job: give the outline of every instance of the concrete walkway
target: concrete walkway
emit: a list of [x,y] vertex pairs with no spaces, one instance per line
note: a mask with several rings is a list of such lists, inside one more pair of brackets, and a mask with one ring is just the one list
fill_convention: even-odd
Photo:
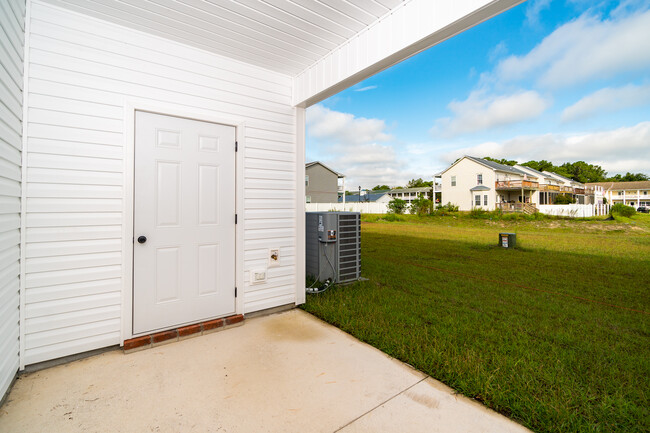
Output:
[[248,319],[243,326],[125,355],[120,351],[114,351],[83,360],[21,376],[0,411],[0,432],[255,432],[499,432],[528,432],[523,427],[453,392],[440,383],[300,310],[293,310],[270,316]]

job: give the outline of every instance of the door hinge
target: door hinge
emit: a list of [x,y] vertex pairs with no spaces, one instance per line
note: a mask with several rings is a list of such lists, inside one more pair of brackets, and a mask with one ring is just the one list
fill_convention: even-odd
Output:
[[235,152],[238,152],[238,143],[239,142],[235,141]]
[[239,215],[235,214],[235,224],[239,223],[238,222],[238,216]]
[[235,287],[235,297],[237,297],[237,291],[238,293],[237,288],[237,287]]

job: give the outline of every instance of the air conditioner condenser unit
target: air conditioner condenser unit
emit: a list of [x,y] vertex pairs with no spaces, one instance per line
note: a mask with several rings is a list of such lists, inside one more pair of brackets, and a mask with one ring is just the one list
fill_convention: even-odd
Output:
[[361,275],[360,250],[360,212],[306,212],[306,274],[322,282],[328,279],[335,283],[345,283],[358,280]]

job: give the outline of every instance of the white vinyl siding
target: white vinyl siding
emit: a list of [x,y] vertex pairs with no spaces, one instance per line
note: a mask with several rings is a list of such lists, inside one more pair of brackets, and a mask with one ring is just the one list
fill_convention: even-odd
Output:
[[19,304],[21,183],[22,109],[24,23],[25,5],[24,0],[3,0],[0,4],[0,400],[3,397],[19,368]]
[[237,197],[244,202],[244,271],[267,266],[268,248],[280,248],[281,266],[269,269],[266,283],[243,288],[244,313],[296,302],[296,140],[295,109],[291,106],[292,82],[290,77],[53,6],[35,0],[31,12],[31,25],[27,144],[26,285],[25,363],[32,363],[120,343],[123,249],[122,244],[125,108],[128,98],[207,110],[217,116],[245,122],[245,143],[240,143],[239,151],[244,153],[244,197]]

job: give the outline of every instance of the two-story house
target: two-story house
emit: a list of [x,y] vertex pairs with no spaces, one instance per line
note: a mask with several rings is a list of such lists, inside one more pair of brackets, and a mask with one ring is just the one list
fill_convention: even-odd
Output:
[[345,202],[345,176],[335,171],[318,161],[305,164],[305,199],[306,203],[337,203],[339,196],[343,196],[343,202]]
[[405,201],[409,204],[414,200],[418,198],[423,197],[428,199],[432,199],[432,187],[417,187],[413,188],[406,188],[392,189],[387,193],[391,199],[400,199]]
[[538,177],[530,172],[526,172],[514,167],[479,158],[468,156],[464,156],[456,161],[448,168],[435,176],[442,179],[442,204],[451,203],[459,206],[460,211],[467,211],[477,207],[486,210],[493,210],[500,208],[506,211],[520,211],[527,207],[533,207],[533,199],[539,188]]
[[650,181],[636,181],[632,182],[608,182],[590,183],[586,184],[588,188],[602,188],[602,193],[608,204],[622,203],[634,207],[650,207]]
[[529,167],[516,164],[515,168],[528,174],[528,175],[536,178],[539,185],[537,190],[534,190],[532,196],[532,204],[541,205],[554,204],[556,196],[563,193],[561,186],[564,183],[550,174],[538,171]]
[[563,194],[569,195],[576,199],[576,203],[581,204],[588,203],[585,197],[586,193],[586,185],[574,180],[557,174],[557,173],[545,171],[543,173],[548,176],[550,176],[558,181],[560,185],[560,192]]

